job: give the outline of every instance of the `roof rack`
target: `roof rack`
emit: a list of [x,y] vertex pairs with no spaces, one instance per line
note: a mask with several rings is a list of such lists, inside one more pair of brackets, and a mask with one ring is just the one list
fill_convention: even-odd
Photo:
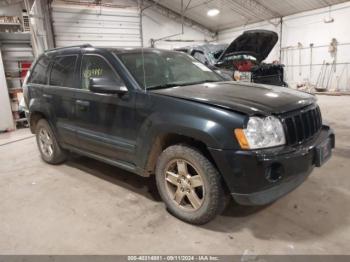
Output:
[[78,48],[92,47],[92,45],[90,44],[83,44],[81,45],[70,46],[62,47],[54,48],[46,50],[45,52],[55,51],[58,50],[72,48],[76,48],[80,47]]

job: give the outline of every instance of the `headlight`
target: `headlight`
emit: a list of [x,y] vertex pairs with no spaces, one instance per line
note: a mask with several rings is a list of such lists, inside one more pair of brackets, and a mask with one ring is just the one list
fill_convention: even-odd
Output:
[[255,117],[251,117],[248,122],[246,129],[236,129],[235,132],[236,137],[242,148],[247,149],[255,149],[273,147],[285,144],[285,137],[283,128],[282,124],[278,118],[271,116],[265,118]]

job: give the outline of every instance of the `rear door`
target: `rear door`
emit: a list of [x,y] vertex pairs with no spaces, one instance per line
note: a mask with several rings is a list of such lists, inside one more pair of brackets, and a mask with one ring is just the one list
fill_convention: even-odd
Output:
[[135,93],[130,91],[122,95],[114,94],[107,94],[95,93],[89,90],[89,78],[95,78],[108,79],[116,86],[127,88],[125,83],[113,65],[112,57],[108,59],[101,54],[93,53],[88,53],[82,56],[81,67],[81,89],[77,90],[75,105],[76,117],[75,121],[79,143],[79,147],[89,152],[118,162],[127,166],[134,161],[135,149],[135,138],[136,130],[134,130],[135,122],[135,112],[134,108],[135,102]]
[[44,90],[44,99],[50,104],[53,111],[52,114],[52,120],[55,124],[60,142],[70,145],[77,145],[74,123],[75,99],[75,91],[78,86],[78,78],[76,77],[77,71],[76,73],[77,68],[78,54],[70,54],[68,55],[58,55],[53,58],[49,70],[49,85]]
[[43,96],[44,90],[47,86],[48,78],[47,74],[50,63],[50,58],[46,54],[42,54],[38,59],[34,66],[30,70],[28,74],[28,81],[26,81],[23,87],[25,100],[26,100],[26,104],[30,113],[37,112],[43,113],[48,117],[50,117],[50,105]]

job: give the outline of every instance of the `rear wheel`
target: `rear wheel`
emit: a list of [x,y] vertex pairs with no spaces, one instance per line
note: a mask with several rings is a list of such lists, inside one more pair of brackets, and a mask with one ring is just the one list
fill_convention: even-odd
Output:
[[169,211],[175,216],[187,222],[194,224],[204,224],[211,220],[223,210],[226,203],[225,191],[222,182],[221,177],[216,169],[211,162],[198,151],[193,148],[181,145],[169,146],[165,151],[163,151],[159,158],[156,169],[156,179],[159,192]]
[[52,164],[58,164],[64,162],[66,159],[66,154],[62,148],[60,147],[54,134],[48,122],[44,119],[40,119],[37,124],[36,127],[36,133],[35,131],[37,143],[42,159],[46,162]]

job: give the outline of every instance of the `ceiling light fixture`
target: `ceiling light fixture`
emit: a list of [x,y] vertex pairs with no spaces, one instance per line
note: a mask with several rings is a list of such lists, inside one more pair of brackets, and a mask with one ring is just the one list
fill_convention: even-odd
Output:
[[213,16],[217,16],[220,12],[220,10],[216,9],[210,9],[209,11],[208,9],[207,15],[213,17]]

